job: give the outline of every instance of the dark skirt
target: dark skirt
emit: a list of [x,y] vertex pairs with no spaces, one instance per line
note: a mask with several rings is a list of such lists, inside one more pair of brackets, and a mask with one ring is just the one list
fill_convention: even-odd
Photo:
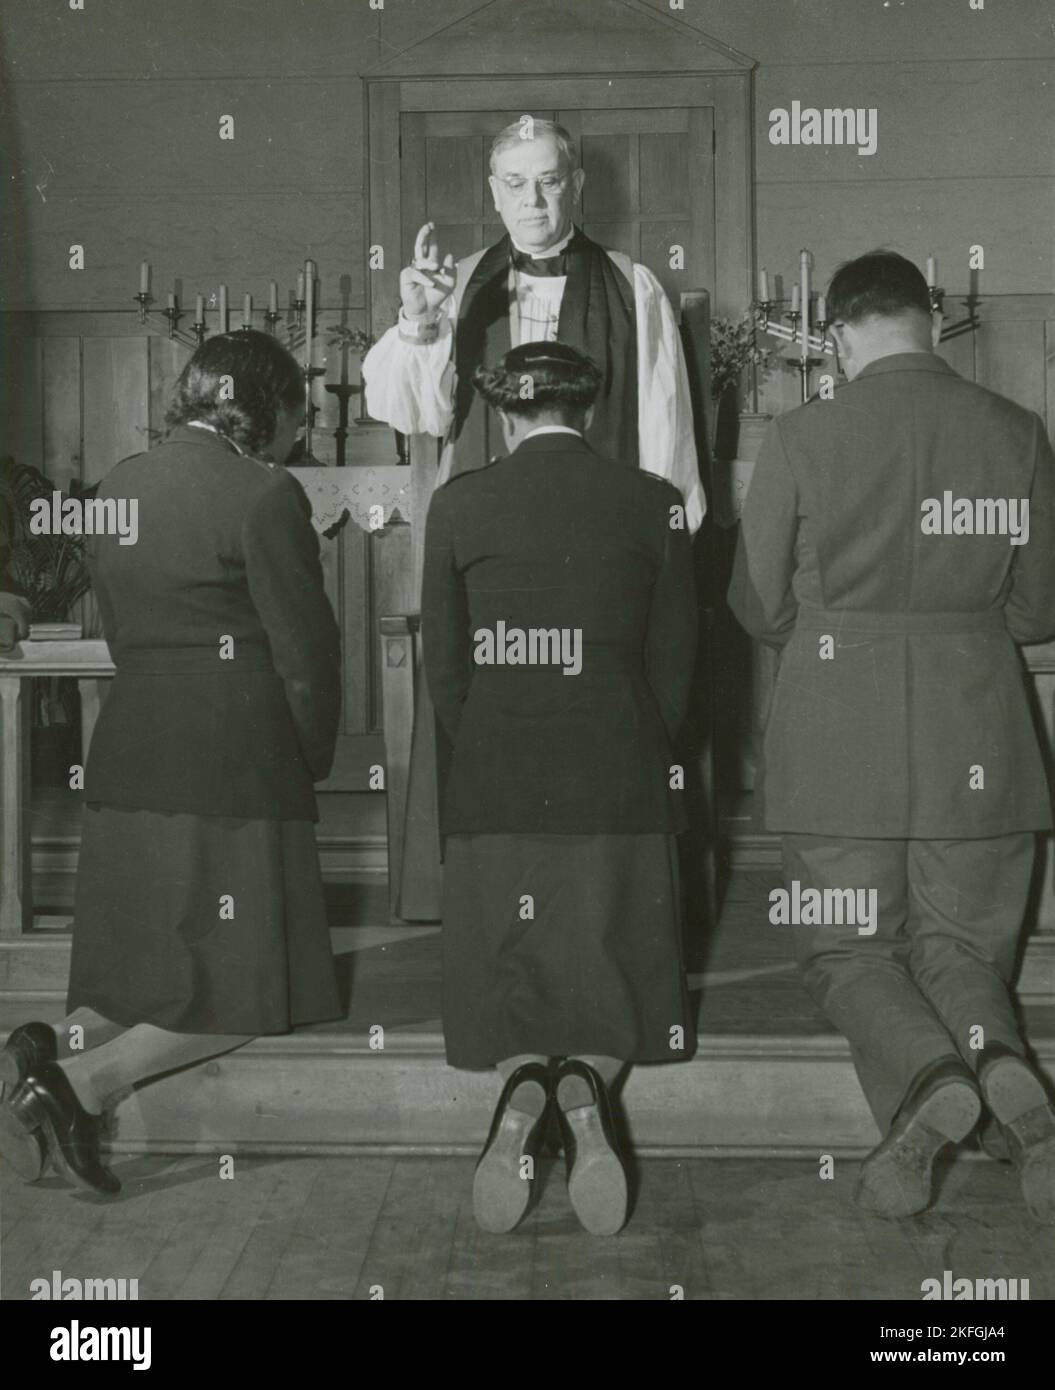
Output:
[[[450,835],[446,842],[443,908],[443,1020],[448,1063],[464,1069],[485,1068],[509,1057],[530,1053],[549,1056],[602,1055],[637,1062],[679,1061],[691,1055],[696,1045],[682,962],[679,880],[675,838],[667,834],[601,835]],[[530,898],[534,919],[524,919],[524,898]]]
[[86,1006],[122,1026],[146,1022],[177,1033],[253,1035],[283,1033],[298,1025],[334,1019],[341,1014],[313,825],[306,821],[266,821],[90,806],[85,810],[75,904],[68,1010]]

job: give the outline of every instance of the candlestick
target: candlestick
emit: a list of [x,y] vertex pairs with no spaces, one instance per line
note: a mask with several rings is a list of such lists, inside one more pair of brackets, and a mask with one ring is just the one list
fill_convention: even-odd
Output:
[[309,259],[305,263],[304,277],[305,289],[305,365],[309,370],[312,363],[312,355],[315,321],[315,263]]
[[140,272],[140,280],[139,291],[141,294],[148,295],[150,291],[151,268],[149,262],[145,261],[141,261]]
[[228,330],[228,293],[226,284],[219,287],[219,331],[225,334]]
[[928,256],[926,262],[926,281],[929,288],[935,287],[937,283],[936,274],[936,258],[932,256]]
[[246,293],[243,302],[242,327],[246,329],[250,328],[252,324],[252,297],[250,293]]
[[759,300],[764,303],[769,303],[769,290],[768,277],[766,269],[762,268],[759,274]]

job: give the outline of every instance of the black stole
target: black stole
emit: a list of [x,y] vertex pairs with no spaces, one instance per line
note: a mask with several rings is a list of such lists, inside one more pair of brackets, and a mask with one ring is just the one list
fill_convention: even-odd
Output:
[[[589,355],[602,372],[603,380],[586,439],[597,452],[636,468],[639,462],[636,317],[634,291],[603,248],[577,228],[566,248],[567,278],[559,316],[558,338]],[[509,301],[510,239],[506,234],[478,262],[463,293],[455,335],[455,411],[449,439],[454,445],[453,475],[484,466],[493,456],[506,454],[498,417],[472,387],[472,373],[480,362],[495,363],[511,348]]]

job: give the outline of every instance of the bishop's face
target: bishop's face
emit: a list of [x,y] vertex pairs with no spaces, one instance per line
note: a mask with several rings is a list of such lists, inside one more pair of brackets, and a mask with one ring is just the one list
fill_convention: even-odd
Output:
[[578,201],[585,175],[581,169],[571,170],[553,139],[546,134],[536,138],[517,140],[507,145],[497,154],[489,181],[496,207],[510,236],[523,249],[535,253],[544,252],[571,232],[574,207]]

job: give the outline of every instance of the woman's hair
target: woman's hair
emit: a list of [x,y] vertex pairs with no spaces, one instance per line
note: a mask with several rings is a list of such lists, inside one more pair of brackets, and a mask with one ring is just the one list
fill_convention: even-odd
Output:
[[214,336],[198,346],[178,378],[166,419],[169,428],[195,420],[205,422],[251,453],[259,450],[274,437],[280,406],[293,410],[304,398],[304,379],[300,366],[290,352],[270,334],[250,329]]
[[507,352],[498,365],[491,367],[481,364],[473,372],[473,385],[490,406],[507,414],[532,418],[544,412],[563,412],[573,415],[583,415],[597,397],[602,381],[602,374],[591,358],[571,346],[557,341],[524,344]]

